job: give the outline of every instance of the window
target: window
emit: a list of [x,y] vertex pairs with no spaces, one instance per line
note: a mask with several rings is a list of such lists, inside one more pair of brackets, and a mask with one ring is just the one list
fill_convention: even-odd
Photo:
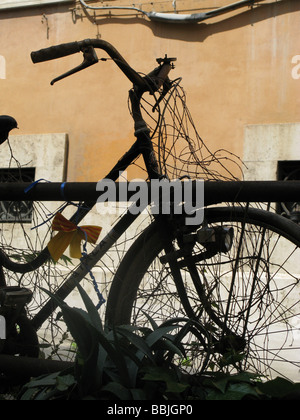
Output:
[[64,3],[73,1],[75,0],[2,0],[0,5],[0,9],[5,9],[30,6],[46,5],[56,3]]
[[[11,223],[15,222],[26,223],[30,223],[32,218],[33,203],[29,201],[28,202],[24,201],[15,202],[4,201],[0,201],[0,221],[3,223]],[[33,182],[35,177],[35,168],[11,168],[7,169],[0,169],[0,183],[19,182]]]
[[278,180],[300,180],[300,161],[279,161],[278,163],[278,167],[277,176]]
[[[288,181],[289,180],[300,180],[300,161],[279,161],[277,169],[277,178],[279,181],[282,180]],[[284,203],[279,203],[277,206],[277,212],[299,223],[300,221],[300,202],[286,202]]]

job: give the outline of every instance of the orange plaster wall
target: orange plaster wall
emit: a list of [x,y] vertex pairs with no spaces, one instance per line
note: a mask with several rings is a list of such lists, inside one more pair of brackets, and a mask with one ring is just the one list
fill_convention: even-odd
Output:
[[[104,15],[98,15],[95,26],[78,7],[75,20],[70,5],[0,11],[0,54],[6,59],[6,79],[0,79],[0,114],[11,114],[18,120],[20,128],[19,134],[30,134],[63,132],[69,135],[68,181],[97,181],[106,174],[115,162],[129,147],[134,140],[132,123],[127,106],[127,97],[130,83],[112,62],[104,62],[58,83],[51,88],[50,80],[80,63],[82,58],[78,55],[36,65],[31,64],[30,52],[56,44],[100,36],[114,45],[136,70],[147,73],[156,66],[155,59],[166,54],[177,57],[176,68],[170,77],[182,77],[188,100],[188,104],[199,132],[213,151],[223,147],[243,157],[244,126],[248,124],[300,122],[300,68],[298,78],[292,58],[300,54],[300,2],[292,0],[278,2],[262,2],[258,7],[242,9],[196,25],[171,25],[151,22],[135,15],[108,18]],[[228,1],[205,1],[208,6],[225,5]],[[49,38],[47,40],[47,29],[43,14],[48,18]]]

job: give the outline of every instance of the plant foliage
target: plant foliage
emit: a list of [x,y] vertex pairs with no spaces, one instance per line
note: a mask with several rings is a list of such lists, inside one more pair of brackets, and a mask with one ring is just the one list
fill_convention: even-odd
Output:
[[300,394],[300,384],[295,384],[280,377],[272,381],[263,382],[252,374],[246,372],[233,375],[225,374],[219,371],[211,371],[198,376],[188,375],[179,367],[173,363],[174,357],[182,361],[181,366],[188,366],[189,362],[181,339],[188,328],[195,328],[195,322],[184,318],[171,319],[159,326],[149,317],[151,327],[121,326],[109,329],[102,324],[98,311],[82,287],[77,285],[87,311],[69,306],[63,301],[57,300],[66,324],[77,345],[77,354],[74,368],[36,378],[24,386],[17,397],[22,400],[83,400],[87,399],[108,400],[228,400],[255,399],[289,399],[289,396],[296,396]]
[[180,394],[189,386],[184,381],[180,371],[176,366],[169,362],[175,354],[184,359],[184,351],[181,346],[176,344],[176,338],[182,328],[182,319],[173,319],[159,326],[152,322],[152,327],[138,328],[134,326],[121,326],[110,329],[103,326],[97,310],[85,291],[78,284],[78,288],[87,311],[77,308],[68,306],[64,301],[58,301],[65,322],[77,346],[77,355],[74,369],[38,378],[27,384],[22,390],[19,397],[23,399],[51,399],[55,398],[70,399],[79,399],[94,398],[98,399],[143,400],[160,398],[180,398]]

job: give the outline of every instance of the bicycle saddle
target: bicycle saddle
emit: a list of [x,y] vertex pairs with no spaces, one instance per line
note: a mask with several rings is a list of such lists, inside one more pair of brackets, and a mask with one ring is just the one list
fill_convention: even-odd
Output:
[[18,126],[17,122],[13,117],[5,115],[0,115],[0,145],[6,141],[8,137],[9,133],[12,129],[18,128]]

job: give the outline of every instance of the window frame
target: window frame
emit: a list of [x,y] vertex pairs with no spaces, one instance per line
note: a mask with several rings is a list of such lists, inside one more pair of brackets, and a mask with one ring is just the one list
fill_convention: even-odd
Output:
[[[279,160],[277,163],[277,180],[282,181],[287,179],[292,180],[300,180],[300,160]],[[280,202],[282,203],[277,203],[276,208],[276,212],[281,215],[285,215],[285,217],[292,218],[294,213],[298,218],[299,216],[295,214],[300,212],[297,210],[300,206],[300,202],[295,203],[291,202]],[[296,222],[299,223],[299,217]]]
[[[33,207],[33,202],[29,201],[16,202],[14,201],[0,200],[0,223],[32,223]],[[0,168],[0,182],[6,183],[13,182],[35,182],[36,167],[21,167],[17,168],[13,167],[7,168]],[[23,207],[23,213],[21,212]],[[24,209],[26,210],[24,214]]]

